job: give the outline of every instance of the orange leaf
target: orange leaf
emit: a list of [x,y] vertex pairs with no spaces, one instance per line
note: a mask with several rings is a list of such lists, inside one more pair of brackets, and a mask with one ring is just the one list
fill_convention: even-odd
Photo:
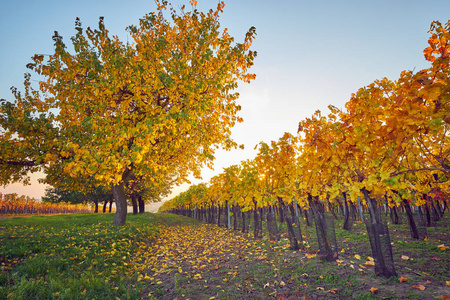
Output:
[[327,292],[335,294],[333,293],[337,293],[338,289],[336,288],[334,288],[327,291]]
[[306,257],[309,259],[316,257],[316,254],[312,254],[306,253]]
[[424,290],[427,288],[423,285],[419,284],[420,285],[415,285],[411,287],[424,291],[422,290]]
[[441,258],[434,256],[436,257],[432,257],[431,260],[433,260],[437,261],[441,260]]
[[378,288],[372,287],[368,290],[372,293],[375,294],[378,290]]
[[398,278],[398,279],[400,283],[405,282],[408,280],[408,279],[402,276]]
[[431,284],[432,282],[428,280],[427,280],[425,284]]
[[450,300],[450,296],[442,295],[443,296],[438,296],[434,298],[436,299],[441,299]]

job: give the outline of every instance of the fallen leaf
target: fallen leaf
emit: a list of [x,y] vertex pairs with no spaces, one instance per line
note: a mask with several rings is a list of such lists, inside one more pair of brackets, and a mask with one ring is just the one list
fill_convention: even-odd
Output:
[[425,284],[428,284],[426,285],[433,283],[431,281],[427,280]]
[[345,249],[343,247],[341,251],[343,253],[345,253]]
[[306,253],[306,257],[309,259],[316,257],[316,254],[312,254]]
[[436,299],[441,299],[450,300],[450,296],[442,295],[443,296],[438,296],[434,298]]
[[398,279],[400,283],[408,281],[408,279],[402,276],[398,278]]
[[427,288],[423,285],[419,284],[420,285],[413,285],[412,287],[416,289],[422,290],[422,291],[426,289]]
[[429,237],[425,236],[424,241],[428,241],[428,238]]
[[404,260],[408,260],[411,258],[407,257],[409,256],[403,255],[400,257]]
[[443,244],[436,246],[442,251],[446,251],[448,247],[449,246],[446,246]]
[[353,256],[358,260],[362,259],[361,258],[360,255],[356,254]]
[[374,266],[375,264],[375,262],[373,261],[367,261],[366,260],[365,265]]
[[375,294],[378,290],[378,288],[372,287],[368,290],[372,293]]
[[436,257],[432,257],[431,260],[440,261],[441,259],[441,258],[434,256]]
[[281,281],[279,285],[282,287],[283,287],[287,284],[283,281]]
[[270,287],[270,283],[266,283],[264,286],[264,288],[269,287]]
[[324,278],[323,275],[320,275],[319,278],[322,279]]
[[337,293],[338,289],[336,288],[334,288],[327,291],[329,293],[333,293],[333,294]]
[[445,284],[446,286],[450,286],[450,281],[446,281]]
[[324,291],[324,288],[322,287],[318,287],[315,289],[319,290]]

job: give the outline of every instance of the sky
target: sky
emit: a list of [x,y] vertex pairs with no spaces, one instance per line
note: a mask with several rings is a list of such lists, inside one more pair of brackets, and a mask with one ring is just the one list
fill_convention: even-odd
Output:
[[[257,75],[252,84],[240,83],[238,90],[240,97],[237,102],[243,107],[239,114],[245,121],[232,129],[232,136],[237,143],[246,145],[244,150],[217,151],[214,170],[205,170],[202,174],[204,180],[194,180],[193,183],[206,182],[225,168],[256,155],[255,145],[262,141],[267,142],[278,139],[286,132],[295,133],[301,120],[311,116],[317,110],[327,113],[329,104],[342,108],[358,89],[384,77],[394,80],[398,78],[402,70],[419,70],[429,67],[423,56],[423,51],[427,46],[430,24],[435,20],[445,23],[450,19],[450,0],[421,1],[411,0],[315,0],[279,1],[257,0],[227,0],[220,21],[222,28],[227,28],[237,42],[242,42],[246,32],[252,26],[256,27],[257,35],[252,47],[258,53],[251,71]],[[103,16],[108,30],[124,41],[129,37],[124,29],[129,25],[136,24],[147,12],[156,11],[155,0],[81,0],[77,1],[55,0],[27,0],[19,1],[5,0],[0,2],[0,98],[13,100],[9,87],[15,86],[22,90],[26,65],[34,54],[51,54],[53,46],[52,36],[55,30],[68,42],[75,33],[74,24],[76,16],[80,18],[84,27],[97,28],[99,16]],[[39,198],[44,194],[45,186],[35,180],[43,174],[32,174],[32,185],[13,184],[0,188],[1,193],[14,193]],[[198,0],[198,9],[204,11],[217,6],[217,0]],[[171,197],[188,188],[187,183],[175,188]],[[184,4],[189,7],[188,1],[172,0],[172,5],[176,8]]]

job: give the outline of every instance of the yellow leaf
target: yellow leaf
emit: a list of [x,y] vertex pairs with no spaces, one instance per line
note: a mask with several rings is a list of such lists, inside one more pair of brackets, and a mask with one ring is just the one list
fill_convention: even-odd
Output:
[[375,262],[373,261],[367,261],[366,260],[365,265],[374,266],[375,264]]
[[413,285],[412,287],[416,289],[422,290],[422,291],[426,289],[427,288],[423,285],[419,284],[420,285]]
[[372,293],[375,294],[378,290],[378,288],[372,287],[368,290]]
[[361,258],[360,255],[356,254],[353,256],[358,260],[362,259]]

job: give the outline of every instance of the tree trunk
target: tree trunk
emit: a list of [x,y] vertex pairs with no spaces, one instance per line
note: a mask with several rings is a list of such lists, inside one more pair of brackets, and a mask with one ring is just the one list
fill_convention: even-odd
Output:
[[411,237],[414,239],[419,239],[419,235],[415,221],[412,214],[411,207],[409,203],[406,199],[402,199],[403,203],[405,207],[406,213],[408,219],[408,223],[410,228]]
[[145,212],[145,204],[143,198],[142,200],[142,196],[139,196],[138,198],[138,202],[139,212],[140,214]]
[[116,211],[113,222],[113,225],[117,226],[121,226],[125,224],[126,220],[127,212],[127,206],[126,195],[125,195],[123,183],[120,183],[112,185],[112,189],[114,198],[116,205]]
[[336,238],[334,227],[334,221],[333,217],[328,220],[325,219],[324,208],[323,204],[319,202],[317,195],[314,200],[310,194],[308,195],[308,202],[311,209],[313,211],[316,228],[316,233],[320,250],[319,257],[321,260],[330,261],[335,261],[338,257]]
[[259,224],[258,212],[257,203],[255,199],[256,198],[253,198],[254,208],[253,214],[254,218],[254,236],[255,238],[259,238],[263,237],[261,235]]
[[390,207],[390,217],[393,224],[400,224],[399,217],[397,212],[397,208],[395,204],[394,205],[393,207]]
[[279,205],[280,213],[283,218],[286,222],[287,228],[288,237],[290,242],[290,249],[292,250],[296,250],[300,249],[296,236],[293,225],[295,221],[294,220],[287,212],[287,207],[284,202],[283,202],[281,197],[277,197]]
[[300,226],[299,217],[298,219],[298,214],[295,210],[296,206],[294,203],[295,206],[291,205],[289,207],[291,214],[292,219],[294,220],[294,224],[293,224],[296,237],[299,243],[299,245],[303,250],[303,238]]
[[369,196],[369,192],[363,187],[362,191],[368,206],[370,221],[366,219],[366,225],[373,256],[375,260],[375,271],[376,275],[382,275],[387,278],[397,275],[394,265],[392,250],[388,228],[386,224],[382,222],[381,216],[375,199],[373,199]]
[[109,203],[109,213],[113,212],[112,211],[112,205],[114,201],[112,199]]
[[133,209],[133,215],[137,215],[138,213],[138,208],[137,201],[136,197],[137,198],[134,192],[133,192],[131,196],[132,205]]
[[306,208],[305,207],[304,212],[306,223],[306,224],[309,228],[311,226],[309,212],[308,214],[308,209]]
[[218,217],[217,224],[220,228],[221,224],[221,220],[220,222],[221,216],[221,207],[222,206],[218,205]]
[[103,213],[106,213],[107,203],[108,205],[108,200],[105,200],[103,207]]
[[430,203],[432,210],[433,221],[434,223],[439,221],[440,219],[440,214],[437,209],[434,203],[434,199],[430,197]]
[[94,204],[95,204],[95,208],[94,213],[98,213],[98,201],[95,201]]
[[242,233],[247,233],[248,231],[248,226],[246,226],[246,215],[245,213],[241,211],[242,223]]
[[345,192],[343,192],[343,199],[345,218],[343,228],[345,230],[350,231],[353,225],[353,221],[350,217],[349,209],[348,204],[347,197]]
[[273,207],[273,206],[269,207],[268,206],[267,219],[267,225],[269,233],[269,236],[270,240],[275,241],[279,241],[281,237],[278,228],[275,213]]
[[337,220],[338,218],[335,212],[334,206],[329,200],[328,202],[328,206],[330,210],[330,211],[335,219]]
[[233,217],[234,217],[233,222],[233,230],[238,230],[238,220],[237,222],[238,214],[238,208],[235,204],[232,209]]
[[430,212],[429,208],[428,203],[425,203],[424,207],[425,209],[425,214],[427,225],[427,227],[431,227],[432,225],[431,219]]

